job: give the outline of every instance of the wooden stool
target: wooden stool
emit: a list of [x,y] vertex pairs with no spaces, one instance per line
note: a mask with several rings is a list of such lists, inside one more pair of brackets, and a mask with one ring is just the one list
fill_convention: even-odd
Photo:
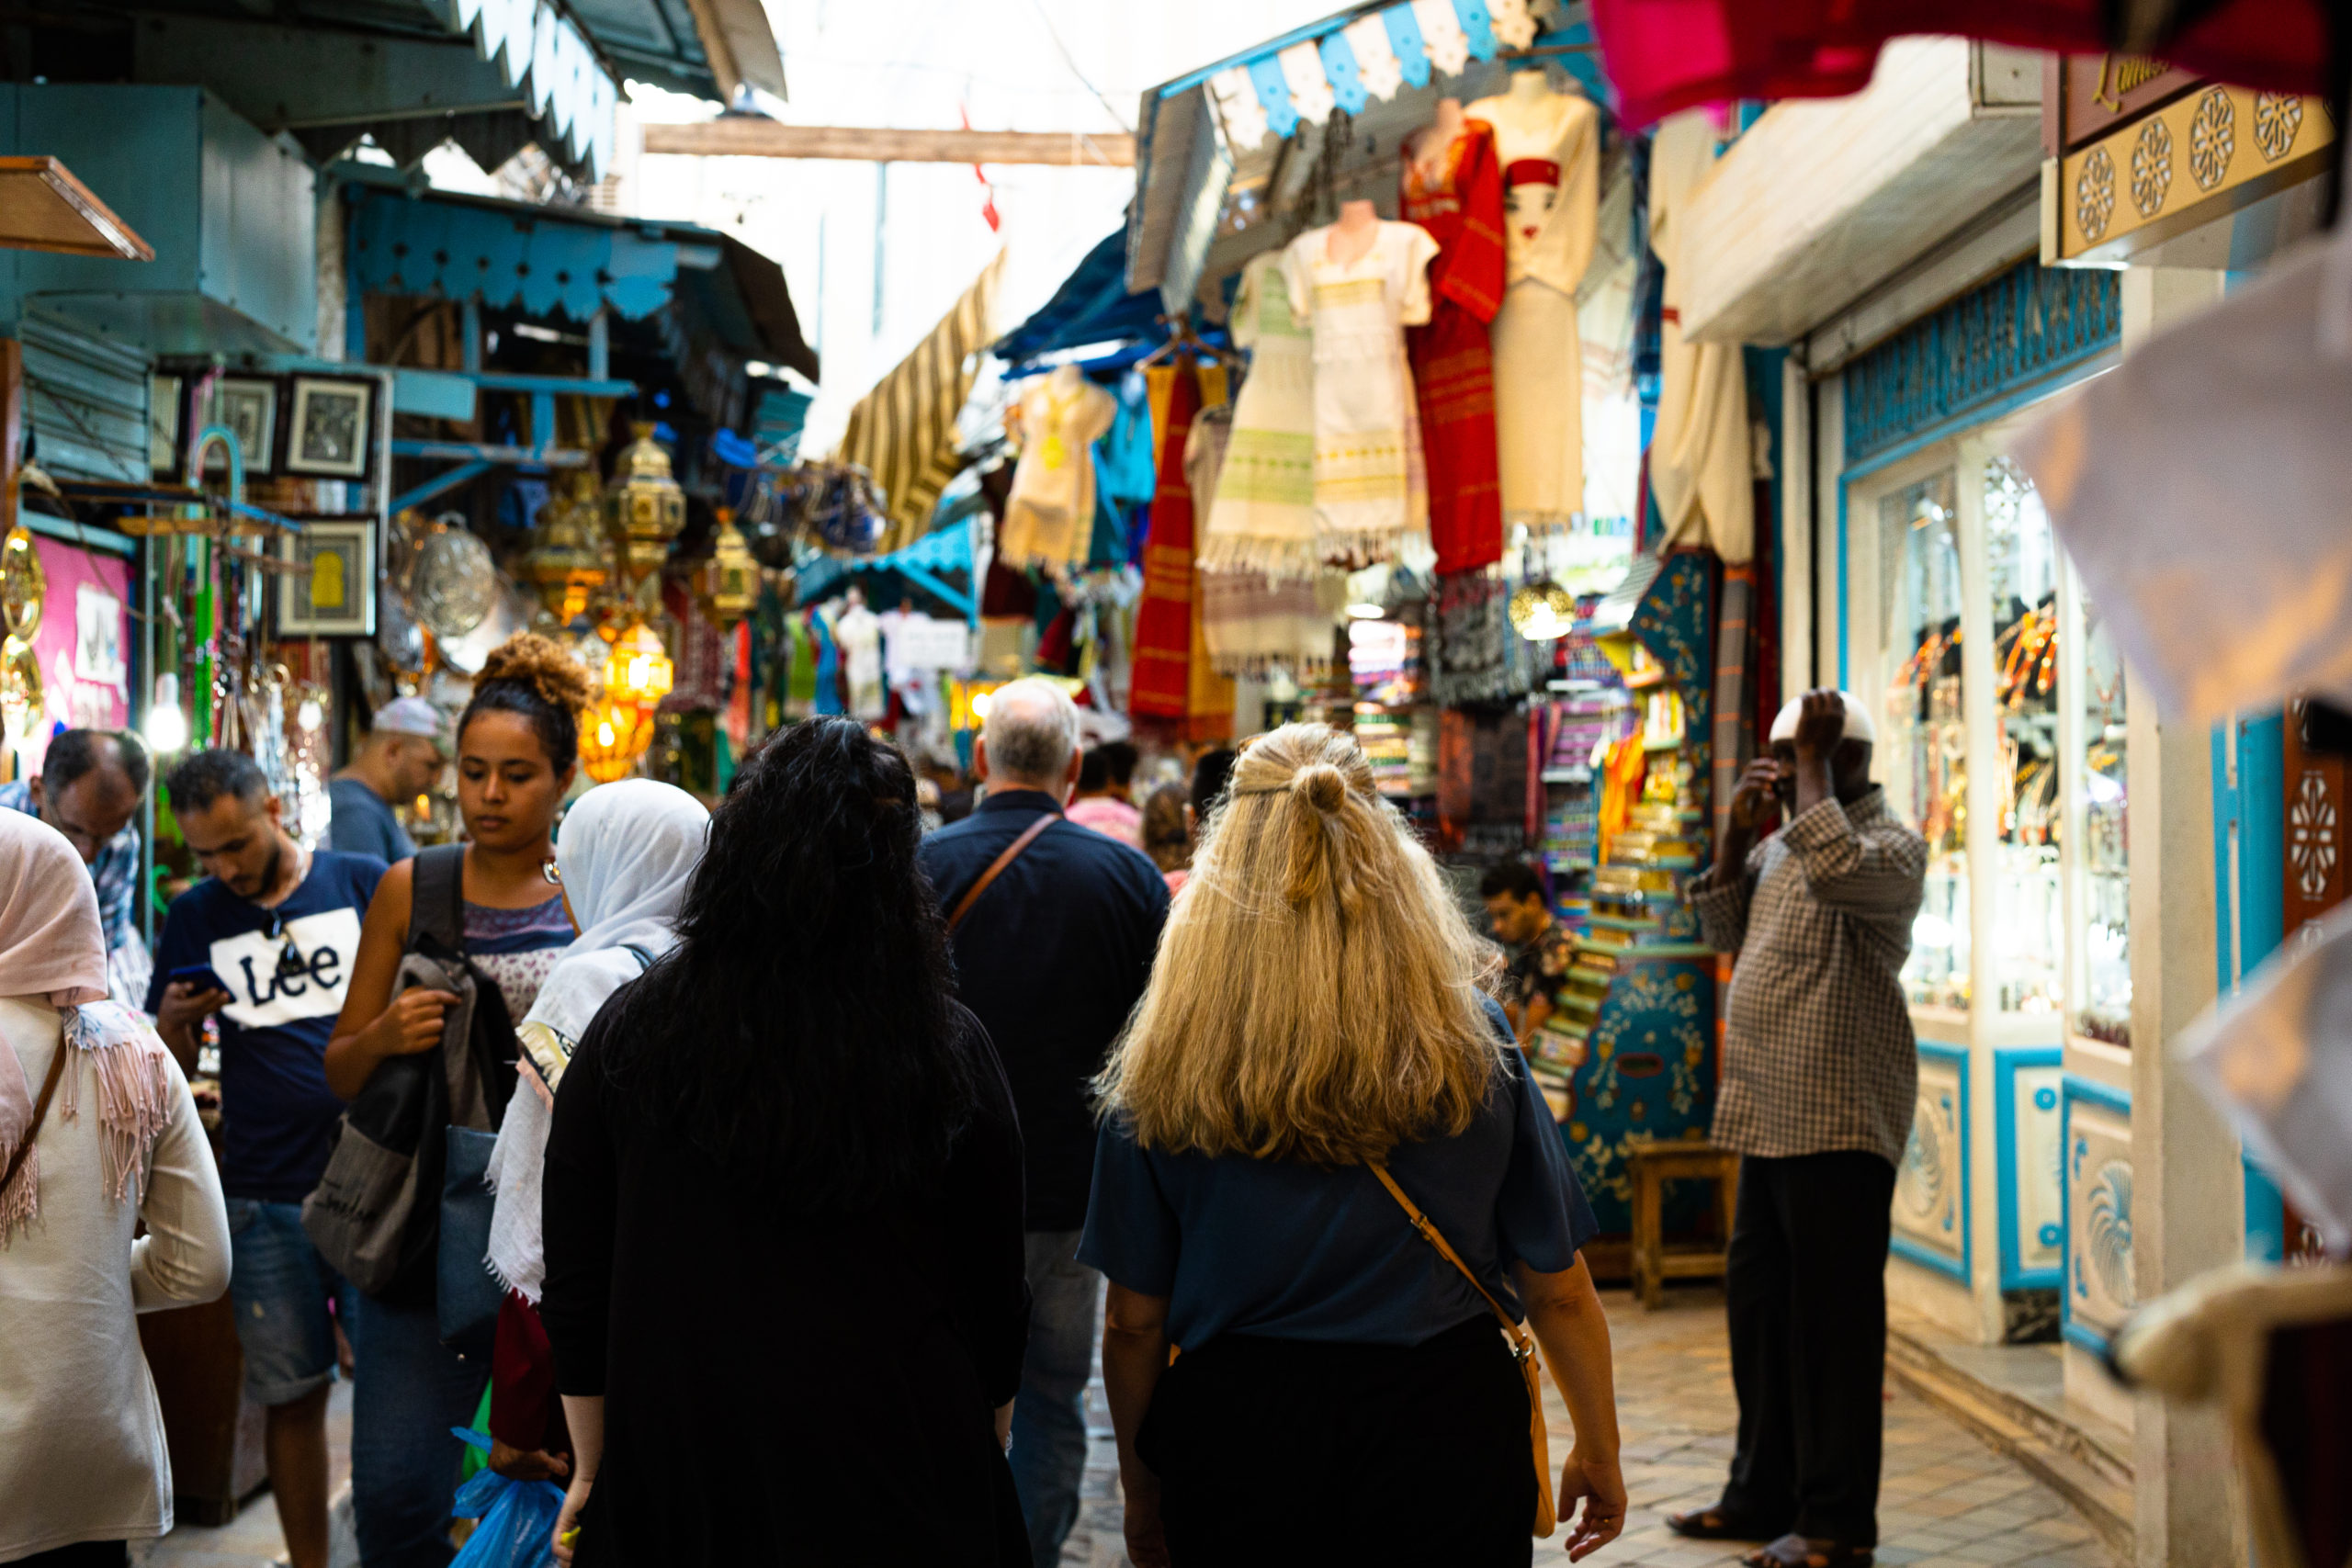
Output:
[[[1739,1156],[1701,1142],[1637,1142],[1627,1151],[1626,1163],[1632,1184],[1632,1268],[1634,1289],[1646,1308],[1655,1309],[1662,1304],[1662,1283],[1668,1278],[1719,1277],[1724,1274],[1735,1207]],[[1715,1241],[1666,1245],[1662,1233],[1662,1187],[1665,1182],[1679,1179],[1706,1180],[1715,1184],[1718,1235]]]

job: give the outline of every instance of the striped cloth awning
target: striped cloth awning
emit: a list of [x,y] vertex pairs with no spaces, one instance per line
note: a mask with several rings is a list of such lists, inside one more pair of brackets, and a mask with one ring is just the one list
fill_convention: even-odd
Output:
[[978,356],[993,340],[990,319],[1005,254],[1001,250],[944,318],[906,359],[882,378],[852,410],[840,452],[841,458],[865,468],[882,491],[890,525],[878,547],[883,552],[901,548],[923,533],[944,485],[955,476],[955,424],[974,383]]

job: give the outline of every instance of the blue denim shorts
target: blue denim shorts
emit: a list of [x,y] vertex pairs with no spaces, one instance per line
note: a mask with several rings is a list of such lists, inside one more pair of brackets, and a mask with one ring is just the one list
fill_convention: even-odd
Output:
[[230,1294],[244,1361],[246,1392],[256,1404],[277,1405],[297,1401],[333,1380],[338,1360],[329,1300],[348,1328],[356,1292],[323,1259],[300,1225],[300,1204],[231,1198],[226,1202],[233,1254]]

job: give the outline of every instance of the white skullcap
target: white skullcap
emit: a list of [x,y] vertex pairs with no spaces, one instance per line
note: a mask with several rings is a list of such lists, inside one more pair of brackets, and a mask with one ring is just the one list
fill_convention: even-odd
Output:
[[[1874,744],[1874,728],[1865,705],[1852,693],[1840,691],[1845,717],[1842,738]],[[1804,702],[1801,696],[1790,702],[1780,711],[1771,727],[1768,739],[1770,742],[1794,739]]]
[[439,711],[429,701],[415,697],[401,697],[375,711],[372,732],[422,737],[442,743],[447,726]]

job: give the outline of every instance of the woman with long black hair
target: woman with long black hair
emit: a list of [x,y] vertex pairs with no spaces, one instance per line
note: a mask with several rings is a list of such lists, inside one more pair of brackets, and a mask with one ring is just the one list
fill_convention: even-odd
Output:
[[678,945],[608,1001],[586,1030],[558,1091],[543,1179],[546,1280],[541,1306],[577,1462],[557,1533],[559,1556],[582,1566],[808,1562],[1026,1563],[1029,1552],[1001,1445],[1025,1339],[1021,1145],[1010,1097],[987,1035],[954,1000],[943,922],[915,858],[920,829],[914,778],[903,757],[845,718],[796,726],[752,759],[718,811],[677,919]]

